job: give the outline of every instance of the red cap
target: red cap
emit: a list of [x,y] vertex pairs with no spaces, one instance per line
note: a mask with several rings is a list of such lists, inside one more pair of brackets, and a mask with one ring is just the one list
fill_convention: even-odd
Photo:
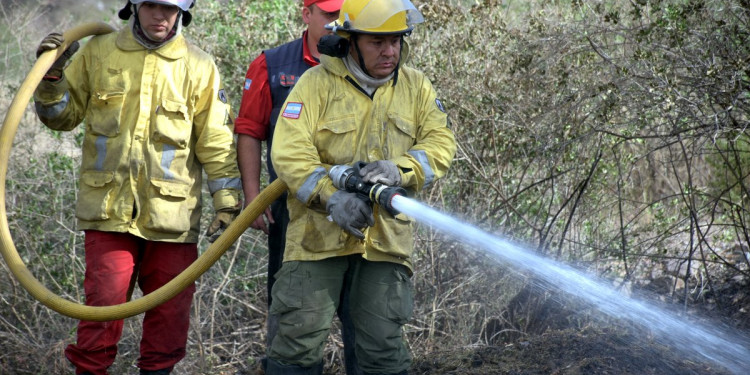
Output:
[[334,12],[339,11],[344,0],[304,0],[304,7],[308,7],[314,4],[318,6],[322,10],[325,12]]

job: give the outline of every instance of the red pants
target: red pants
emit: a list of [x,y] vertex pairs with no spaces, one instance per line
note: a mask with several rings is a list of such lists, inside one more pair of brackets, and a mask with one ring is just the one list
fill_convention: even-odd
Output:
[[[172,243],[148,241],[126,233],[115,233],[89,230],[85,232],[85,248],[86,270],[84,282],[86,306],[108,306],[125,303],[132,278],[137,277],[138,284],[144,295],[157,289],[171,280],[191,264],[197,257],[197,243]],[[172,367],[184,357],[189,325],[190,307],[195,286],[191,285],[169,301],[146,312],[143,321],[143,329],[138,367],[145,370],[157,370]],[[69,345],[65,351],[66,358],[76,366],[76,375],[88,371],[95,375],[107,374],[107,368],[114,362],[123,326],[123,320],[104,322],[79,321],[77,333],[77,343]]]

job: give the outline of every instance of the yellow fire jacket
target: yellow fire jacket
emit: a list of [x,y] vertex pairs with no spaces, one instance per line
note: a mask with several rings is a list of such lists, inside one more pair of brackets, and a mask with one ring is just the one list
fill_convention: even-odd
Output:
[[376,205],[374,211],[376,224],[365,231],[365,240],[360,240],[341,229],[335,222],[328,220],[325,210],[328,199],[336,190],[327,174],[333,165],[350,165],[358,161],[368,162],[387,159],[395,162],[402,172],[402,185],[411,195],[424,189],[447,172],[456,151],[455,139],[447,124],[447,117],[430,81],[419,71],[401,65],[396,82],[392,80],[376,90],[372,97],[362,91],[341,60],[323,55],[319,66],[312,68],[302,75],[285,102],[276,126],[271,154],[273,165],[279,176],[289,187],[288,207],[291,219],[287,230],[284,260],[316,260],[359,253],[369,260],[399,263],[411,268],[410,258],[413,248],[413,222],[403,214],[394,217]]
[[90,229],[115,232],[128,232],[149,240],[173,242],[197,242],[200,230],[202,170],[206,172],[215,210],[239,206],[240,183],[230,111],[217,68],[209,55],[187,42],[181,34],[157,50],[147,50],[134,39],[130,27],[118,32],[92,38],[71,60],[62,80],[55,82],[43,81],[35,92],[35,105],[39,119],[51,129],[65,131],[72,130],[85,119],[78,201],[76,211],[79,230]]

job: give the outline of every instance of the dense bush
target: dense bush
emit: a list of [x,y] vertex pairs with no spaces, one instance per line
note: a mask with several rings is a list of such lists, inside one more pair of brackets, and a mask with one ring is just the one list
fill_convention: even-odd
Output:
[[[645,287],[690,307],[704,300],[718,302],[719,308],[738,309],[721,292],[730,284],[746,285],[748,274],[748,208],[747,129],[750,117],[748,61],[748,2],[724,1],[576,2],[531,5],[521,16],[489,0],[472,8],[425,2],[422,8],[430,22],[416,32],[414,64],[428,72],[445,97],[461,150],[448,179],[441,184],[440,201],[431,201],[488,230],[520,240],[539,253],[577,266],[612,280],[617,287]],[[447,285],[461,285],[479,273],[470,261],[465,267],[442,268]],[[437,254],[450,254],[457,247],[448,240],[438,245]],[[523,330],[524,321],[507,321],[507,310],[503,327]],[[474,326],[473,333],[487,329],[487,324]],[[446,310],[444,320],[451,321],[455,315]]]
[[[614,286],[635,293],[647,289],[690,310],[707,304],[731,317],[741,315],[742,306],[726,291],[746,289],[749,273],[750,180],[748,126],[750,122],[750,3],[744,0],[676,0],[519,2],[457,1],[415,1],[427,20],[408,38],[411,48],[410,64],[426,72],[442,96],[460,147],[449,175],[419,199],[489,232],[526,244],[530,250],[610,280]],[[498,344],[553,327],[584,325],[588,317],[571,314],[560,291],[545,285],[540,290],[533,274],[518,274],[516,265],[505,264],[423,224],[416,242],[414,282],[417,294],[415,317],[407,327],[409,343],[415,355],[479,344]],[[71,204],[75,199],[77,133],[54,137],[31,114],[22,121],[24,132],[15,140],[7,187],[8,220],[16,245],[33,273],[51,289],[72,300],[81,301],[82,235],[75,230]],[[184,373],[229,373],[248,368],[263,354],[265,306],[265,237],[249,230],[198,283],[188,356],[177,368]],[[217,58],[234,109],[238,107],[246,66],[261,50],[298,36],[302,30],[297,1],[201,0],[195,10],[195,20],[185,34]],[[73,338],[75,322],[32,301],[7,272],[0,272],[0,373],[68,373],[62,350]],[[136,359],[139,319],[128,319],[116,371],[124,374]],[[18,36],[2,46],[28,63],[37,41]],[[326,350],[332,372],[340,367],[341,340],[335,335]],[[2,108],[6,107],[20,79],[3,74]],[[27,145],[38,144],[41,136],[52,141],[49,154]],[[742,329],[750,326],[746,317],[731,322]],[[0,29],[11,29],[12,17],[5,17]]]

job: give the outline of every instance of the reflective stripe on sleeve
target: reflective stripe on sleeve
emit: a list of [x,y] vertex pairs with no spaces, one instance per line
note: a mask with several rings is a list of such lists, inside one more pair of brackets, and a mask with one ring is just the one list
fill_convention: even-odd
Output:
[[408,153],[418,161],[424,171],[425,179],[423,190],[429,187],[435,179],[435,173],[431,168],[429,162],[426,152],[423,150],[413,150],[408,152]]
[[39,117],[48,119],[52,119],[58,117],[66,108],[68,104],[69,100],[69,93],[65,91],[63,98],[59,101],[51,105],[45,105],[39,102],[35,102],[35,109]]
[[224,189],[231,189],[242,190],[241,184],[241,180],[238,178],[222,178],[214,180],[209,180],[207,183],[209,190],[212,195],[217,191]]
[[319,181],[327,175],[326,169],[322,167],[317,167],[305,181],[302,186],[298,191],[296,195],[297,199],[302,202],[307,203],[316,187]]

